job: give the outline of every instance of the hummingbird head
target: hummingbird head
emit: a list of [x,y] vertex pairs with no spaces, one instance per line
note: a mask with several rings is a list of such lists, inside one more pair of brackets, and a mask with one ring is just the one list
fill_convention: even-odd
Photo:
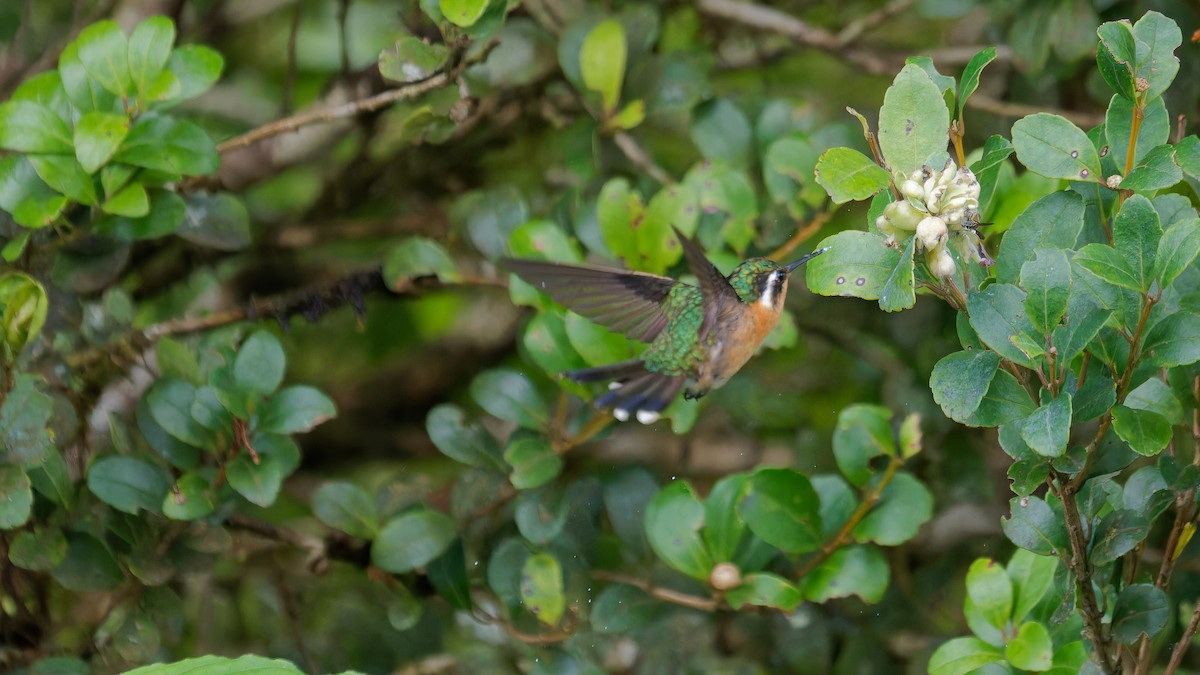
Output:
[[754,258],[741,263],[730,275],[727,280],[744,303],[760,303],[767,309],[775,310],[780,308],[780,302],[785,296],[788,280],[791,273],[809,260],[829,249],[816,250],[789,264],[781,264],[766,258]]

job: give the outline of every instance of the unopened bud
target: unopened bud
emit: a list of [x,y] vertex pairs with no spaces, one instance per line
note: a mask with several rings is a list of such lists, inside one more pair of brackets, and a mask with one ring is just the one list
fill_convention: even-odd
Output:
[[948,277],[953,275],[957,269],[953,258],[946,247],[942,246],[928,252],[926,260],[932,274],[939,277]]
[[940,218],[931,216],[923,219],[918,225],[916,229],[916,238],[926,250],[931,250],[937,248],[944,240],[947,234],[947,224]]
[[709,583],[716,590],[724,591],[732,589],[742,585],[742,576],[740,570],[737,565],[729,562],[722,562],[715,565],[710,572]]

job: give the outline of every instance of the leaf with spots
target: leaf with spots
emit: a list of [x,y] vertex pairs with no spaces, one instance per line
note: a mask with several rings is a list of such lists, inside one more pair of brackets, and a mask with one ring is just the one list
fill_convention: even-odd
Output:
[[806,282],[811,291],[820,295],[854,297],[867,300],[879,300],[892,274],[901,263],[901,252],[886,245],[884,238],[877,234],[858,231],[845,231],[827,238],[819,244],[820,248],[829,247],[829,251],[806,263]]
[[1099,155],[1085,133],[1068,120],[1060,116],[1047,113],[1037,113],[1017,121],[1012,127],[1012,142],[1019,160],[1032,171],[1047,177],[1072,180],[1095,181],[1101,178]]

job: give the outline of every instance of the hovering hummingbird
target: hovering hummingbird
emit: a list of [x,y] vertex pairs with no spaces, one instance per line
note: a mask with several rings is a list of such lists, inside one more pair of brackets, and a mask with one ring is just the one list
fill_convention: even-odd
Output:
[[754,258],[739,264],[727,278],[706,258],[700,247],[675,228],[689,268],[699,281],[698,287],[658,275],[593,266],[510,259],[500,261],[509,270],[562,305],[611,330],[649,344],[639,358],[565,373],[576,382],[611,381],[610,390],[594,402],[599,409],[613,407],[613,415],[622,422],[633,416],[644,424],[653,423],[682,388],[686,399],[696,399],[724,383],[746,363],[775,326],[783,308],[791,272],[829,248],[817,250],[786,266],[765,258]]

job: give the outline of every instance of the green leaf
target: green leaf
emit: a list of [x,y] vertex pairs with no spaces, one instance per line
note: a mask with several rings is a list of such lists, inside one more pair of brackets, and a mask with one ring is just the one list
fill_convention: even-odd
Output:
[[1023,335],[1027,337],[1037,332],[1026,313],[1025,304],[1026,293],[1015,286],[1007,284],[994,284],[981,291],[971,293],[967,301],[970,323],[984,343],[1001,356],[1015,363],[1031,368],[1036,368],[1037,364],[1013,343],[1013,337]]
[[561,536],[572,506],[571,500],[556,485],[543,490],[533,490],[522,492],[515,500],[513,519],[522,536],[530,542],[542,546],[549,545]]
[[510,479],[514,487],[520,490],[538,487],[554,479],[562,469],[563,459],[543,436],[521,436],[510,441],[503,454],[504,459],[512,468]]
[[1047,113],[1036,113],[1017,121],[1012,128],[1012,142],[1019,161],[1032,171],[1049,178],[1089,181],[1101,180],[1100,159],[1096,150],[1085,133],[1068,120],[1060,116]]
[[503,420],[515,423],[524,428],[539,429],[545,426],[549,418],[547,403],[526,376],[516,371],[507,369],[493,369],[480,374],[470,384],[470,392],[472,397],[479,406],[492,415]]
[[374,564],[385,571],[397,574],[404,573],[424,566],[441,555],[458,537],[453,520],[443,512],[425,509],[405,513],[391,519],[380,530],[371,547],[371,559]]
[[110,20],[102,20],[83,29],[75,41],[78,51],[78,57],[88,75],[110,93],[119,97],[126,97],[133,93],[133,84],[129,69],[128,52],[128,41],[125,34],[115,22]]
[[95,205],[98,199],[92,177],[87,174],[76,160],[69,155],[28,155],[27,159],[39,177],[50,187],[75,201],[88,205]]
[[439,0],[440,11],[447,20],[460,27],[466,28],[472,26],[481,18],[488,6],[488,0]]
[[1037,410],[1020,422],[1020,434],[1025,443],[1035,452],[1044,457],[1059,457],[1065,452],[1069,439],[1072,409],[1071,395],[1061,394],[1047,404],[1040,406]]
[[67,532],[68,545],[66,557],[61,564],[51,570],[51,577],[67,590],[78,592],[109,590],[116,588],[124,581],[124,576],[113,553],[102,543],[90,535],[78,532]]
[[1052,666],[1053,644],[1047,628],[1041,623],[1031,621],[1020,625],[1016,636],[1009,641],[1005,648],[1005,658],[1014,666],[1021,669],[1035,672],[1048,670]]
[[1177,277],[1192,265],[1200,251],[1200,219],[1194,218],[1177,220],[1168,227],[1159,241],[1152,277],[1164,288],[1170,286]]
[[192,446],[203,448],[214,448],[215,440],[213,433],[192,417],[191,409],[196,396],[196,387],[185,381],[163,378],[154,383],[144,395],[147,400],[151,416],[171,436]]
[[426,419],[426,430],[431,440],[442,453],[454,460],[472,466],[504,470],[499,447],[494,437],[479,424],[469,421],[461,408],[452,404],[443,403],[430,410]]
[[1154,280],[1155,257],[1163,233],[1157,213],[1150,201],[1143,196],[1135,194],[1126,200],[1117,214],[1113,224],[1113,247],[1126,260],[1139,286],[1133,290],[1147,291]]
[[262,456],[256,464],[249,455],[243,452],[226,466],[226,474],[230,487],[251,503],[264,508],[274,504],[279,494],[285,474],[276,460],[269,456]]
[[821,543],[820,501],[808,478],[797,470],[785,468],[762,468],[751,474],[744,496],[738,507],[738,512],[752,532],[767,543],[792,555],[816,550]]
[[1012,620],[1017,623],[1023,621],[1042,599],[1053,584],[1054,574],[1060,561],[1054,557],[1037,555],[1023,549],[1018,549],[1013,555],[1008,564],[1006,570],[1013,588],[1015,600],[1011,616]]
[[1130,408],[1155,412],[1161,415],[1172,426],[1181,423],[1183,419],[1183,408],[1169,385],[1156,377],[1150,377],[1127,394],[1123,404]]
[[1173,81],[1180,67],[1179,60],[1173,53],[1182,43],[1182,34],[1175,21],[1158,12],[1152,10],[1146,12],[1133,26],[1134,37],[1144,49],[1138,48],[1136,68],[1136,77],[1145,78],[1149,86],[1143,95],[1146,100],[1153,100],[1162,95]]
[[801,588],[804,598],[811,602],[822,603],[832,599],[857,595],[865,602],[876,603],[881,600],[887,588],[890,576],[888,564],[881,550],[876,546],[855,544],[839,548],[824,562],[814,569],[801,580]]
[[656,476],[640,465],[626,465],[605,478],[603,489],[603,499],[606,514],[614,532],[622,544],[631,554],[641,557],[646,550],[646,530],[643,515],[647,504],[659,491],[660,487]]
[[[0,340],[5,348],[0,354],[0,358],[7,361],[13,358],[38,337],[45,323],[49,309],[48,296],[42,284],[29,275],[19,272],[8,272],[0,276]],[[6,370],[12,366],[6,365]],[[12,375],[6,374],[6,379]]]
[[864,200],[889,186],[891,177],[886,170],[858,151],[849,148],[837,147],[828,150],[821,154],[815,169],[816,180],[826,191],[835,204]]
[[161,189],[152,189],[148,191],[150,202],[149,212],[142,217],[130,218],[119,216],[110,216],[96,221],[96,229],[98,233],[124,241],[155,238],[174,233],[185,221],[187,210],[184,200],[174,192]]
[[211,514],[215,509],[215,505],[209,482],[202,476],[194,472],[188,472],[179,477],[171,491],[164,498],[161,509],[164,515],[174,520],[195,520]]
[[1132,26],[1128,20],[1105,22],[1097,30],[1099,41],[1097,57],[1098,71],[1112,90],[1124,98],[1133,100],[1135,96],[1135,78],[1133,70],[1136,57],[1136,49]]
[[1175,149],[1168,145],[1160,145],[1150,150],[1146,155],[1133,169],[1120,184],[1121,190],[1144,191],[1152,191],[1170,187],[1180,182],[1183,177],[1182,171],[1175,161]]
[[403,36],[398,39],[393,47],[380,53],[378,60],[380,74],[385,78],[394,81],[407,83],[420,81],[432,76],[444,65],[449,56],[449,49],[443,44],[428,44],[419,38],[412,36]]
[[878,502],[853,529],[854,540],[861,542],[872,542],[886,546],[895,546],[914,538],[920,526],[933,516],[933,496],[925,486],[908,472],[897,472],[881,494]]
[[603,589],[596,597],[591,605],[590,623],[593,630],[605,634],[625,634],[656,619],[663,612],[663,605],[640,589],[626,584],[614,584]]
[[0,148],[23,153],[71,153],[73,148],[71,133],[66,124],[52,109],[36,102],[25,100],[11,100],[0,105]]
[[1111,284],[1137,291],[1141,291],[1141,282],[1137,273],[1121,255],[1112,247],[1096,243],[1085,246],[1077,252],[1073,259],[1075,264],[1091,273],[1100,279]]
[[988,665],[1002,660],[1003,656],[997,648],[975,637],[962,637],[953,639],[941,645],[931,656],[928,668],[930,675],[967,675]]
[[916,297],[914,281],[914,257],[916,242],[915,237],[910,237],[903,248],[899,263],[892,271],[880,292],[879,307],[886,312],[893,312],[914,307]]
[[961,75],[956,97],[956,108],[955,117],[960,118],[962,117],[966,102],[978,87],[981,73],[984,68],[996,58],[997,52],[994,47],[986,47],[972,57],[964,68]]
[[705,510],[690,484],[682,479],[665,485],[645,507],[644,525],[647,540],[655,554],[670,567],[696,579],[706,580],[713,566],[713,562],[700,533],[705,521]]
[[895,456],[896,450],[890,422],[891,410],[881,406],[862,404],[855,404],[844,409],[839,415],[833,438],[833,448],[834,458],[842,474],[853,484],[858,487],[866,485],[873,475],[870,464],[876,456]]
[[1176,160],[1184,173],[1193,178],[1200,178],[1200,138],[1194,134],[1181,139],[1176,147]]
[[247,248],[252,241],[251,236],[248,211],[240,199],[229,193],[205,194],[192,194],[185,196],[186,218],[175,233],[181,238],[201,246],[223,251],[234,251]]
[[158,16],[144,20],[133,30],[128,43],[128,66],[133,86],[140,96],[145,96],[158,81],[170,56],[175,39],[175,26],[168,17]]
[[140,118],[129,131],[115,156],[117,161],[142,167],[187,176],[207,175],[216,172],[220,162],[213,139],[200,127],[194,123],[167,116],[147,115]]
[[957,351],[943,358],[934,366],[930,379],[930,386],[935,400],[949,418],[964,424],[975,413],[991,385],[1000,363],[1000,356],[989,350]]
[[1004,283],[1017,283],[1023,265],[1032,258],[1037,250],[1046,248],[1055,249],[1073,249],[1083,227],[1085,209],[1083,201],[1078,193],[1071,191],[1057,191],[1039,199],[1027,207],[1015,220],[1004,236],[994,269],[997,279]]
[[1166,316],[1149,330],[1143,342],[1142,353],[1151,364],[1160,367],[1171,367],[1190,364],[1200,360],[1200,314],[1183,311]]
[[625,260],[628,265],[640,261],[636,235],[636,231],[631,225],[643,219],[645,210],[640,195],[631,188],[628,182],[622,178],[615,178],[606,182],[597,199],[597,218],[604,243],[613,254]]
[[520,596],[525,607],[543,623],[554,626],[561,620],[566,608],[566,600],[563,593],[563,578],[562,569],[556,557],[548,553],[541,553],[528,557],[522,569],[520,588]]
[[38,389],[39,378],[29,374],[18,375],[14,384],[0,406],[0,447],[4,450],[0,456],[5,462],[20,463],[27,467],[36,466],[44,462],[52,447],[47,428],[54,410],[53,400]]
[[223,58],[218,52],[202,45],[186,45],[173,50],[167,64],[167,69],[174,77],[179,85],[179,90],[167,98],[172,104],[195,98],[213,86],[220,77],[224,63]]
[[660,274],[682,258],[682,250],[674,228],[678,228],[686,236],[691,236],[695,231],[699,213],[694,191],[685,185],[672,185],[664,188],[654,195],[646,209],[645,216],[636,228],[636,236],[640,259],[638,267],[647,271]]
[[336,416],[336,409],[333,402],[325,394],[310,386],[301,385],[287,387],[272,395],[265,404],[259,423],[259,428],[264,431],[281,434],[304,433]]
[[167,664],[155,664],[127,671],[126,675],[302,675],[302,671],[290,662],[282,659],[273,659],[252,655],[248,655],[235,658],[212,656],[205,656],[187,659]]
[[147,192],[143,184],[135,182],[127,185],[100,205],[101,209],[107,213],[134,219],[147,216],[150,211],[150,204]]
[[1144,541],[1150,530],[1150,522],[1138,512],[1128,509],[1118,509],[1109,513],[1096,525],[1090,552],[1088,558],[1092,565],[1100,566],[1114,562]]
[[749,165],[752,149],[753,134],[751,124],[741,109],[729,100],[722,97],[699,104],[692,112],[690,137],[704,158],[711,160],[724,160],[731,166],[738,168],[745,168]]
[[625,71],[627,49],[625,31],[621,23],[614,19],[606,19],[596,24],[588,33],[584,41],[579,55],[581,76],[587,89],[600,94],[605,114],[610,115],[615,111],[619,103]]
[[313,514],[328,526],[359,538],[366,539],[373,539],[379,531],[379,516],[374,502],[364,490],[353,483],[342,481],[329,481],[320,486],[314,494],[312,501]]
[[611,120],[612,127],[617,129],[628,130],[635,128],[645,120],[646,112],[646,102],[640,98],[627,103],[622,109],[613,116]]
[[[1108,106],[1103,131],[1103,136],[1110,151],[1109,156],[1116,169],[1128,179],[1132,173],[1126,174],[1125,168],[1128,160],[1135,105],[1134,101],[1118,96],[1113,96]],[[1133,155],[1135,165],[1144,162],[1151,150],[1167,143],[1171,129],[1171,121],[1162,98],[1147,102],[1143,111],[1143,118],[1138,125],[1138,135]],[[1126,189],[1124,180],[1119,187]],[[1168,152],[1173,150],[1167,145]]]
[[1004,568],[994,560],[987,558],[975,559],[969,569],[966,578],[966,590],[977,612],[992,626],[1001,631],[1005,630],[1011,617],[1013,604],[1013,591],[1012,584]]
[[1146,410],[1138,410],[1119,404],[1112,408],[1113,426],[1114,430],[1121,439],[1126,441],[1134,451],[1144,456],[1153,456],[1165,449],[1171,438],[1172,434],[1170,423],[1159,413]]
[[120,107],[116,97],[101,86],[94,78],[90,77],[80,59],[78,40],[68,44],[59,56],[59,72],[64,90],[72,105],[81,112],[97,110],[115,113]]
[[744,496],[748,488],[749,474],[738,473],[723,477],[714,484],[705,502],[706,517],[703,534],[707,547],[715,561],[732,561],[747,532],[746,524],[737,510],[737,506]]
[[269,395],[277,389],[283,380],[286,358],[283,348],[276,337],[266,330],[258,330],[249,336],[242,344],[233,363],[234,382],[239,389],[261,395]]
[[56,193],[40,179],[31,163],[24,157],[16,155],[0,158],[0,208],[10,213],[18,224],[30,228],[39,228],[48,225],[58,218],[66,205],[68,199]]
[[1024,305],[1032,324],[1044,335],[1051,335],[1065,314],[1070,293],[1072,273],[1072,267],[1064,251],[1060,249],[1050,248],[1037,250],[1035,259],[1028,262],[1022,266],[1020,279],[1021,285],[1027,292]]
[[45,572],[55,568],[65,560],[68,548],[67,541],[62,531],[56,528],[39,529],[22,531],[13,538],[8,553],[9,560],[18,567],[32,571]]
[[160,513],[163,500],[171,486],[171,478],[162,468],[132,457],[110,456],[98,460],[89,467],[87,474],[88,487],[100,500],[121,511],[136,515],[140,508],[153,513]]
[[1120,591],[1113,612],[1113,634],[1122,643],[1131,644],[1138,640],[1143,633],[1153,638],[1168,624],[1171,612],[1169,599],[1165,592],[1151,584],[1142,583],[1129,585]]
[[25,470],[20,465],[0,464],[0,493],[4,498],[0,500],[0,530],[10,530],[24,525],[31,515],[33,498],[30,480]]
[[1057,555],[1061,551],[1067,550],[1067,540],[1063,522],[1046,502],[1036,496],[1014,498],[1010,501],[1011,516],[1001,520],[1002,529],[1010,541],[1022,548],[1040,555]]
[[739,609],[748,606],[771,607],[789,613],[794,611],[803,598],[800,590],[792,583],[774,574],[763,572],[746,574],[742,584],[726,593],[726,599],[732,608]]
[[564,327],[569,346],[581,356],[588,364],[595,365],[607,364],[632,358],[635,354],[635,343],[622,335],[613,332],[573,312],[568,311],[565,316]]
[[441,244],[424,237],[408,237],[389,251],[383,270],[383,277],[389,288],[398,289],[412,278],[429,275],[434,275],[445,281],[455,281],[461,278],[455,264]]
[[824,239],[817,247],[831,249],[806,264],[806,284],[813,293],[829,296],[847,296],[870,300],[880,300],[882,292],[896,267],[901,264],[901,252],[886,245],[884,238],[879,235],[860,231],[848,230]]
[[878,141],[884,157],[891,169],[907,176],[924,165],[941,166],[947,149],[950,113],[938,87],[918,65],[906,64],[886,92],[879,116]]

